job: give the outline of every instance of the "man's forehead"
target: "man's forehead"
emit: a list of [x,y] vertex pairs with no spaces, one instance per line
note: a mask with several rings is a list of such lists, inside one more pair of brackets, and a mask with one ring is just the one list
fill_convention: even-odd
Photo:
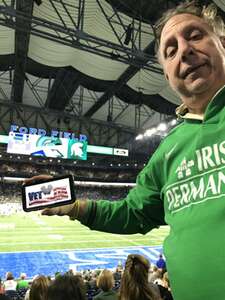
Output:
[[181,30],[184,28],[185,28],[190,25],[197,25],[207,27],[209,28],[209,26],[204,19],[201,18],[197,16],[191,14],[183,13],[184,14],[179,14],[172,17],[168,20],[162,30],[161,37],[161,41],[171,33],[171,34]]

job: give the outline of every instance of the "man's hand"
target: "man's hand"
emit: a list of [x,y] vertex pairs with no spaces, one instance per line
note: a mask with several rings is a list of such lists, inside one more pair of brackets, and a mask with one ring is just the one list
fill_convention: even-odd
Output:
[[35,181],[38,181],[51,179],[54,177],[49,175],[45,175],[41,174],[43,175],[37,175],[30,178],[28,178],[24,180],[24,184],[28,184],[29,182],[29,184],[33,182],[35,183]]
[[53,215],[62,216],[68,216],[73,219],[73,218],[76,214],[75,207],[75,203],[71,203],[73,204],[70,204],[62,206],[50,208],[47,208],[42,211],[42,215],[53,216]]
[[[75,219],[78,214],[78,206],[76,202],[74,203],[57,207],[49,208],[44,209],[41,214],[44,215],[51,216],[55,215],[62,216],[68,216],[72,219]],[[37,175],[30,178],[24,180],[25,185],[26,184],[31,183],[37,181],[52,179],[53,177],[54,176],[46,175]],[[74,204],[76,203],[76,205]]]

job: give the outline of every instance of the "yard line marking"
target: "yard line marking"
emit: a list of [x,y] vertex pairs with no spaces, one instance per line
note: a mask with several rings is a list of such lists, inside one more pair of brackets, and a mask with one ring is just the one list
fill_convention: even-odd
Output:
[[[110,239],[104,240],[106,239],[96,240],[96,239],[92,241],[88,240],[72,241],[56,241],[58,242],[50,241],[46,241],[40,242],[42,241],[32,242],[15,242],[11,243],[12,246],[17,245],[31,245],[39,244],[37,245],[44,244],[63,244],[67,243],[70,244],[75,243],[73,244],[80,243],[91,243],[106,242],[104,243],[113,242],[121,242],[121,239]],[[2,243],[1,242],[0,247],[5,245],[9,245],[9,243]],[[141,239],[138,241],[146,241],[146,239]],[[129,242],[127,241],[129,240],[125,241],[123,242]]]
[[0,256],[2,254],[23,253],[31,253],[48,252],[60,252],[65,251],[88,252],[86,251],[92,252],[96,252],[96,250],[99,252],[103,252],[107,250],[108,251],[118,249],[138,249],[144,247],[148,247],[149,249],[153,249],[162,248],[162,245],[160,244],[153,246],[140,245],[138,246],[126,246],[126,248],[123,246],[109,247],[89,248],[63,249],[50,249],[32,250],[20,251],[4,252],[0,252]]

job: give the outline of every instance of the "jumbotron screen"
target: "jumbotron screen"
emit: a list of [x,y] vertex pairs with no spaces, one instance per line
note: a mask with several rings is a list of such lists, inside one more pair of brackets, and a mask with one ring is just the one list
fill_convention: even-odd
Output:
[[65,138],[44,136],[33,134],[26,134],[15,132],[10,132],[9,135],[7,150],[8,153],[28,155],[37,156],[57,158],[68,159],[72,159],[87,160],[87,141],[80,141],[76,139]]

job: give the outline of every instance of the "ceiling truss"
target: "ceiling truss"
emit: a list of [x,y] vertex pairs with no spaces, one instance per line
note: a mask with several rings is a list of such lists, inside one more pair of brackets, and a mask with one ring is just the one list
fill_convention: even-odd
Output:
[[[139,48],[138,50],[127,47],[122,43],[118,44],[99,37],[93,36],[82,31],[82,20],[84,16],[82,7],[83,1],[80,1],[81,5],[81,9],[78,9],[78,18],[80,28],[66,8],[66,3],[62,0],[51,0],[50,2],[59,17],[60,23],[55,23],[48,20],[33,16],[32,17],[23,10],[17,10],[15,5],[9,5],[3,0],[3,5],[0,6],[0,25],[2,25],[17,30],[21,31],[21,33],[27,33],[47,39],[75,48],[118,61],[129,65],[133,65],[139,67],[153,71],[157,71],[161,72],[161,70],[151,65],[156,62],[156,58],[143,52]],[[75,27],[76,28],[68,27],[66,24],[62,16],[56,6],[54,2],[61,3],[67,16],[71,19]],[[18,26],[18,24],[27,24],[30,22],[30,26]],[[75,5],[73,9],[77,9]],[[31,3],[32,1],[26,0]],[[140,36],[141,32],[139,32]]]
[[[108,23],[118,42],[114,42],[88,34],[84,32],[85,12],[85,0],[79,0],[77,5],[71,5],[62,0],[48,0],[58,17],[57,23],[33,16],[33,10],[34,2],[30,0],[11,1],[10,6],[7,1],[3,0],[0,6],[0,25],[15,29],[15,64],[14,71],[9,70],[9,82],[12,86],[10,98],[1,86],[0,93],[2,99],[12,100],[7,104],[2,101],[2,109],[0,115],[0,125],[6,134],[10,125],[15,122],[28,127],[32,120],[37,128],[43,125],[47,129],[59,127],[68,130],[72,128],[91,137],[91,143],[95,144],[128,147],[129,141],[133,141],[134,135],[142,127],[141,116],[145,115],[144,124],[156,113],[140,103],[136,104],[133,128],[127,128],[115,124],[130,105],[119,100],[116,96],[117,92],[141,69],[151,70],[162,75],[162,70],[154,65],[156,61],[154,54],[154,42],[150,43],[145,49],[141,51],[142,36],[144,32],[141,22],[133,19],[128,26],[124,24],[117,9],[112,6],[114,12],[109,16],[104,7],[101,0],[96,0],[97,4]],[[126,69],[111,86],[99,97],[95,92],[91,92],[92,96],[89,100],[94,104],[85,112],[83,102],[87,100],[77,74],[72,72],[67,68],[59,70],[54,78],[48,77],[47,98],[43,99],[39,90],[42,79],[38,79],[33,83],[26,74],[27,57],[30,35],[34,35],[62,44],[121,62],[128,65]],[[40,108],[30,107],[23,104],[23,93],[25,84],[29,87]],[[108,114],[105,122],[98,122],[94,120],[88,120],[108,101]],[[72,26],[67,26],[64,16],[70,19]],[[122,36],[116,29],[119,25],[122,29]],[[124,42],[129,31],[129,41]],[[69,12],[76,11],[76,18]],[[63,10],[63,14],[58,10],[59,5]]]

